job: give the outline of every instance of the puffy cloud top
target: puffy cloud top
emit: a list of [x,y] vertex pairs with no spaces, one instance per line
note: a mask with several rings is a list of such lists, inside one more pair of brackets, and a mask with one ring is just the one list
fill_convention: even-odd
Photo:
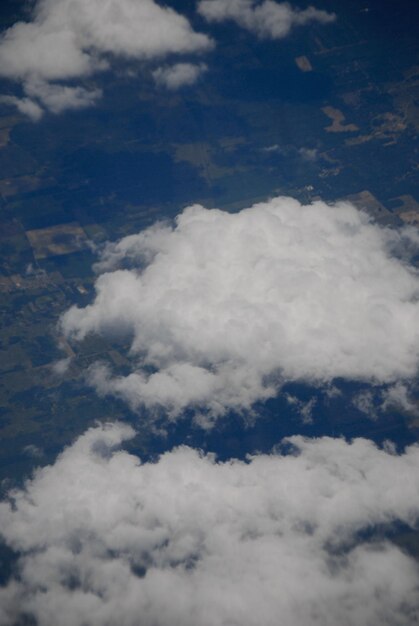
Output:
[[[0,40],[0,75],[23,82],[26,93],[54,112],[58,110],[51,101],[51,89],[57,91],[63,86],[59,83],[51,85],[49,81],[60,81],[90,75],[109,66],[111,55],[134,59],[155,59],[171,53],[188,53],[208,50],[213,43],[206,35],[194,32],[187,19],[167,7],[161,7],[152,0],[38,0],[34,8],[32,22],[19,22],[4,32]],[[72,92],[68,85],[61,94],[61,101],[68,101],[67,109],[87,105],[92,99],[92,92],[80,93],[81,87]],[[59,111],[65,107],[61,104]]]
[[189,405],[204,408],[217,415],[227,409],[249,408],[255,401],[274,396],[284,379],[322,384],[336,377],[386,383],[416,374],[419,356],[419,280],[417,271],[394,255],[394,248],[402,242],[403,234],[371,223],[368,216],[345,202],[330,206],[321,201],[305,207],[292,198],[280,197],[234,214],[193,205],[178,216],[174,226],[162,223],[106,247],[101,259],[94,303],[84,308],[73,307],[62,317],[63,332],[79,341],[89,333],[127,332],[132,336],[131,352],[138,360],[131,375],[114,379],[100,366],[91,373],[93,383],[102,391],[122,395],[134,406],[162,406],[175,415]]
[[326,24],[332,22],[336,19],[335,15],[311,6],[304,10],[295,9],[287,2],[279,3],[269,0],[258,3],[253,0],[200,0],[198,7],[198,12],[210,22],[221,22],[230,19],[240,26],[256,34],[261,38],[280,39],[286,37],[295,26],[302,25],[312,22],[316,22]]
[[401,456],[377,449],[370,441],[358,440],[349,445],[342,440],[292,438],[293,456],[261,455],[246,463],[235,460],[223,463],[185,447],[164,454],[157,462],[141,465],[135,456],[111,448],[134,434],[128,426],[110,425],[91,429],[58,457],[54,465],[40,470],[24,489],[10,493],[10,501],[0,504],[0,531],[7,544],[20,553],[18,575],[0,590],[0,623],[7,626],[17,623],[20,614],[34,615],[39,626],[55,626],[58,613],[63,626],[123,624],[127,626],[226,626],[231,624],[277,626],[279,615],[281,626],[356,626],[409,625],[418,618],[418,565],[394,546],[382,541],[359,541],[361,531],[398,520],[413,526],[419,516],[419,447],[411,447]]

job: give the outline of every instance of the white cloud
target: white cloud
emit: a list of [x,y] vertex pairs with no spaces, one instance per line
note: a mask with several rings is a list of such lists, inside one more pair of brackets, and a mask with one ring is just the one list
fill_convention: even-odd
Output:
[[314,408],[317,403],[317,398],[313,397],[306,401],[301,400],[297,397],[286,392],[285,397],[289,405],[293,407],[297,410],[300,416],[303,423],[307,424],[312,423],[313,419],[312,413]]
[[318,150],[315,148],[309,148],[303,147],[298,150],[298,152],[303,160],[310,161],[316,161],[318,157]]
[[233,21],[238,25],[256,34],[261,38],[280,39],[286,37],[294,27],[314,22],[325,24],[332,22],[336,19],[335,15],[311,6],[304,10],[295,9],[287,2],[279,3],[269,0],[259,3],[254,0],[201,0],[198,5],[198,12],[206,19],[211,22],[221,22],[227,20]]
[[110,425],[91,429],[58,457],[54,465],[39,470],[25,488],[11,493],[11,503],[0,503],[0,530],[7,544],[21,554],[17,577],[0,590],[0,623],[7,626],[17,623],[19,614],[34,615],[39,626],[55,626],[59,614],[62,626],[104,626],[109,624],[174,626],[278,625],[279,615],[281,626],[357,626],[410,625],[418,618],[418,564],[386,541],[358,540],[363,531],[399,520],[414,526],[419,516],[419,447],[410,447],[401,457],[378,448],[362,438],[349,445],[342,440],[292,438],[295,455],[261,455],[246,463],[234,460],[222,464],[185,446],[163,455],[157,462],[142,464],[127,452],[108,449],[134,434],[128,426]]
[[28,81],[25,85],[25,92],[32,102],[41,101],[43,106],[53,113],[57,114],[69,109],[79,109],[88,107],[94,105],[99,98],[101,97],[102,93],[100,89],[95,89],[87,90],[80,86],[72,87],[61,84],[54,84],[42,81]]
[[383,392],[381,409],[385,410],[398,409],[414,415],[418,415],[419,409],[418,400],[414,401],[408,386],[402,382],[398,382],[391,386]]
[[31,99],[26,97],[20,98],[13,96],[0,96],[0,103],[3,103],[7,105],[15,106],[18,110],[18,111],[27,116],[34,122],[38,121],[42,118],[44,111],[42,107]]
[[54,362],[51,367],[53,372],[58,375],[61,376],[65,374],[68,370],[70,366],[72,361],[71,357],[66,357]]
[[35,458],[39,458],[43,456],[43,452],[42,449],[35,445],[31,444],[28,445],[27,445],[23,448],[23,452],[29,456]]
[[261,148],[261,151],[263,152],[272,153],[270,152],[274,153],[276,152],[281,153],[283,150],[279,144],[273,144],[266,147]]
[[153,73],[153,77],[156,83],[165,87],[170,90],[176,90],[182,87],[194,84],[202,74],[208,70],[206,64],[179,63],[172,66],[162,67],[157,68]]
[[282,196],[234,214],[193,205],[177,217],[175,226],[161,223],[105,247],[97,270],[104,272],[96,280],[96,298],[90,306],[70,309],[61,319],[64,333],[78,341],[90,333],[127,333],[131,338],[132,373],[125,377],[116,377],[99,365],[91,371],[91,380],[101,393],[114,393],[127,399],[133,407],[162,407],[175,416],[188,406],[206,410],[215,416],[228,409],[247,409],[256,401],[275,396],[284,381],[301,381],[321,385],[332,382],[335,377],[388,384],[416,374],[419,357],[419,278],[416,270],[394,256],[392,249],[401,245],[403,233],[370,223],[368,216],[345,202],[329,206],[321,201],[304,207],[296,200]]
[[378,419],[377,408],[374,403],[374,398],[375,396],[374,391],[369,389],[370,390],[364,390],[356,394],[353,398],[352,403],[358,410],[366,415],[371,419]]
[[[67,86],[55,81],[73,80],[88,76],[111,66],[112,58],[116,56],[124,59],[147,60],[158,58],[174,53],[194,53],[208,50],[213,44],[206,35],[194,32],[188,20],[170,8],[160,6],[151,0],[38,0],[33,8],[32,22],[18,22],[3,33],[0,40],[0,75],[22,83],[25,93],[31,100],[56,113],[66,108],[78,108],[91,105],[100,94],[97,90],[89,91],[80,86]],[[15,102],[23,112],[22,99]]]
[[414,380],[407,382],[398,381],[391,385],[384,386],[384,388],[376,387],[365,389],[355,394],[352,399],[353,405],[360,411],[372,419],[376,419],[385,412],[392,411],[402,412],[412,416],[417,416],[419,413],[419,406],[417,398],[414,397]]

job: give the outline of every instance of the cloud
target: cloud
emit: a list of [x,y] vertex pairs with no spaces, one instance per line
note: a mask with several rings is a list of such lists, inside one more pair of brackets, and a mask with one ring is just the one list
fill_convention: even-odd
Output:
[[[181,626],[275,625],[280,615],[282,626],[308,626],[409,625],[418,618],[418,565],[392,544],[374,537],[374,527],[400,521],[414,527],[419,516],[419,448],[413,445],[401,456],[376,448],[371,442],[360,439],[350,444],[334,439],[307,440],[296,436],[288,442],[294,447],[293,455],[260,455],[245,463],[234,459],[223,463],[184,446],[162,456],[154,463],[140,464],[138,457],[111,448],[134,435],[129,427],[116,424],[91,429],[60,455],[54,465],[39,470],[23,489],[10,493],[10,501],[0,504],[1,533],[8,546],[20,554],[17,574],[0,592],[0,622],[5,626],[17,623],[22,614],[34,616],[40,626],[54,626],[58,614],[63,626],[103,626],[107,624]],[[370,539],[358,539],[368,529]]]
[[88,90],[81,86],[65,85],[61,81],[75,81],[111,67],[113,58],[137,60],[150,60],[178,53],[184,54],[202,52],[211,48],[212,42],[206,35],[195,32],[186,18],[167,7],[161,7],[152,0],[38,0],[35,4],[30,22],[18,22],[4,32],[0,40],[0,76],[22,83],[25,97],[14,102],[22,112],[26,112],[35,120],[36,115],[28,109],[27,99],[57,114],[66,108],[78,108],[92,105],[100,95],[99,90]]
[[398,409],[412,415],[418,415],[419,411],[419,406],[417,400],[415,402],[412,396],[411,391],[407,385],[401,382],[397,382],[384,391],[382,395],[382,401],[381,409],[385,410]]
[[301,400],[297,397],[286,392],[285,397],[289,405],[293,407],[297,410],[302,422],[306,424],[313,422],[313,418],[312,413],[315,406],[317,402],[317,398],[313,397],[309,400],[305,402]]
[[419,356],[419,279],[417,270],[395,256],[392,249],[401,247],[405,233],[373,224],[368,216],[346,202],[329,205],[319,201],[305,207],[292,198],[279,197],[233,214],[192,205],[181,213],[173,225],[164,222],[104,247],[99,265],[95,301],[85,308],[72,307],[61,319],[63,333],[77,342],[90,333],[128,334],[133,371],[125,377],[115,377],[101,364],[90,370],[91,381],[101,393],[113,393],[126,399],[132,407],[162,407],[174,417],[189,406],[217,415],[229,409],[249,409],[254,402],[275,396],[284,381],[300,381],[322,386],[338,378],[387,384],[416,375]]
[[48,83],[43,81],[28,81],[25,85],[25,91],[28,96],[32,98],[32,102],[37,101],[41,102],[50,112],[57,114],[69,109],[76,110],[93,106],[102,95],[101,89],[93,89],[89,90],[79,86],[75,87]]
[[211,22],[222,22],[227,20],[234,21],[237,25],[254,33],[260,38],[273,39],[281,39],[287,36],[295,26],[305,25],[311,22],[326,24],[332,22],[336,19],[336,15],[310,6],[304,10],[295,9],[287,2],[279,3],[269,0],[258,3],[253,0],[201,0],[198,5],[198,12],[207,20]]
[[298,150],[299,155],[301,156],[303,160],[310,161],[316,161],[318,157],[318,150],[315,148],[309,148],[303,147]]
[[393,384],[382,387],[374,387],[360,391],[352,397],[352,403],[358,410],[366,415],[371,419],[378,419],[384,412],[395,411],[404,413],[412,417],[419,415],[419,406],[417,398],[417,389],[415,389],[415,378],[407,383],[400,381]]
[[374,401],[375,395],[374,390],[368,389],[369,390],[364,390],[356,394],[355,395],[352,400],[353,405],[361,412],[368,416],[371,419],[378,419],[377,407]]
[[43,456],[43,452],[42,449],[35,445],[31,444],[28,445],[27,445],[23,448],[23,452],[27,455],[33,458],[39,458]]
[[71,357],[66,357],[54,362],[51,367],[52,371],[56,374],[60,376],[64,375],[68,370],[70,366],[72,361]]
[[18,111],[27,116],[34,122],[38,121],[43,117],[44,111],[42,107],[31,99],[27,97],[20,98],[13,96],[0,96],[0,103],[3,103],[7,105],[15,106],[18,110]]
[[203,64],[179,63],[172,66],[157,68],[153,73],[153,77],[156,83],[165,87],[170,90],[176,90],[181,87],[191,85],[195,83],[201,75],[207,71],[207,66]]

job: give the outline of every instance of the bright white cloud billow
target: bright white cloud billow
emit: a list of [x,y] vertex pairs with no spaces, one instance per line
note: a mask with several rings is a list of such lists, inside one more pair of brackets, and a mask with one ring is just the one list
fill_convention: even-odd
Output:
[[90,333],[127,333],[131,338],[131,353],[134,358],[133,372],[126,377],[115,377],[105,368],[97,365],[90,373],[91,381],[100,392],[120,395],[134,407],[162,407],[175,416],[189,405],[216,415],[228,409],[248,409],[254,402],[275,396],[284,381],[301,381],[322,385],[337,377],[377,383],[390,383],[416,374],[419,358],[419,278],[417,270],[395,256],[394,251],[403,242],[403,233],[373,224],[366,215],[345,202],[330,206],[320,201],[304,207],[296,200],[282,196],[234,214],[193,205],[177,217],[175,225],[161,223],[104,248],[96,284],[97,297],[89,307],[71,309],[61,318],[64,334],[78,341]]
[[287,2],[278,3],[271,0],[264,0],[260,3],[253,0],[200,0],[198,7],[199,13],[207,20],[211,22],[222,22],[228,20],[234,21],[238,25],[254,33],[261,38],[278,39],[286,37],[294,27],[314,22],[325,24],[332,22],[336,19],[335,15],[311,6],[303,10],[295,9]]
[[175,53],[194,53],[208,50],[213,43],[206,35],[194,32],[188,20],[170,8],[161,6],[152,0],[36,0],[31,22],[18,22],[3,33],[0,39],[0,75],[22,83],[25,97],[15,102],[19,109],[36,119],[36,113],[28,108],[27,99],[55,113],[66,109],[92,105],[101,92],[81,86],[65,85],[63,81],[79,79],[111,67],[112,58],[143,60],[151,60]]
[[[389,542],[371,539],[371,529],[399,520],[412,527],[419,517],[419,447],[413,446],[400,456],[376,448],[371,442],[359,439],[350,444],[334,439],[305,440],[294,436],[295,453],[289,456],[261,455],[246,463],[234,460],[222,464],[185,446],[163,455],[157,462],[141,465],[135,456],[109,448],[134,434],[126,425],[93,428],[61,454],[53,466],[40,469],[24,490],[11,493],[11,501],[0,504],[0,531],[6,543],[20,554],[17,576],[0,590],[0,624],[13,626],[22,614],[35,616],[38,626],[56,626],[58,614],[61,626],[108,626],[115,623],[130,626],[261,626],[360,626],[409,626],[418,620],[419,565]],[[370,530],[370,539],[360,539],[363,530]]]

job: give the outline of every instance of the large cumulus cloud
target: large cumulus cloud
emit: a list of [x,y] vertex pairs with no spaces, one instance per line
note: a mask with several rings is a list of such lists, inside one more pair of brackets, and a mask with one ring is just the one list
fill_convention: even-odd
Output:
[[[294,447],[293,455],[262,455],[245,462],[234,460],[223,463],[184,446],[162,456],[157,462],[140,465],[138,458],[123,451],[111,451],[111,447],[134,434],[128,426],[111,425],[93,428],[60,455],[54,465],[40,470],[24,489],[10,494],[10,501],[0,504],[0,531],[7,544],[20,554],[18,570],[8,585],[0,590],[0,624],[14,625],[22,614],[35,616],[39,626],[55,626],[58,617],[63,626],[123,624],[129,626],[224,626],[235,624],[246,626],[308,626],[411,625],[418,619],[418,564],[387,541],[370,539],[373,528],[399,520],[414,527],[419,516],[419,447],[413,446],[400,456],[376,448],[371,442],[359,439],[350,444],[334,439],[307,440],[295,436],[290,442]],[[369,540],[360,540],[364,530],[369,530]]]
[[3,33],[0,39],[0,75],[22,83],[25,94],[25,98],[6,97],[6,102],[14,103],[24,112],[38,120],[44,107],[56,113],[68,108],[80,108],[93,103],[100,95],[100,91],[77,85],[65,85],[62,81],[77,80],[110,67],[112,58],[146,60],[158,59],[168,54],[201,52],[209,49],[213,43],[205,34],[195,33],[187,19],[168,7],[161,6],[152,0],[36,0],[31,22],[18,22]]
[[281,39],[287,36],[294,27],[314,22],[325,24],[332,22],[336,19],[335,14],[320,10],[312,6],[302,10],[293,7],[287,2],[278,3],[271,0],[264,0],[260,3],[253,0],[201,0],[198,5],[198,10],[204,18],[211,22],[221,22],[229,20],[254,33],[261,38],[274,39]]
[[101,256],[94,303],[84,308],[72,307],[61,320],[66,335],[80,341],[89,333],[127,332],[131,338],[132,372],[124,377],[115,377],[105,368],[99,365],[90,372],[90,379],[100,392],[121,395],[135,408],[161,406],[175,416],[189,405],[216,415],[228,409],[248,409],[254,402],[274,396],[284,381],[302,381],[321,385],[339,377],[376,383],[389,383],[416,375],[419,355],[419,278],[416,270],[394,254],[409,231],[400,232],[372,224],[368,216],[345,202],[330,206],[320,201],[306,207],[291,198],[279,197],[234,214],[195,206],[184,209],[173,225],[161,223],[106,247]]

